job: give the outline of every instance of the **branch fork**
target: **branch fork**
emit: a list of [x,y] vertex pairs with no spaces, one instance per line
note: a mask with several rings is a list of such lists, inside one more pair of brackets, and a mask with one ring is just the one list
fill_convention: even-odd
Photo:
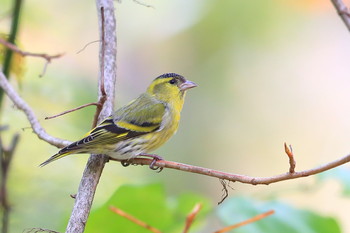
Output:
[[45,74],[48,64],[52,62],[51,61],[52,59],[56,59],[61,57],[65,54],[62,53],[53,55],[49,55],[45,53],[35,53],[24,51],[20,49],[15,45],[7,41],[2,38],[0,38],[0,44],[2,44],[9,49],[23,56],[39,57],[45,59],[46,61],[42,73],[38,76],[41,77]]

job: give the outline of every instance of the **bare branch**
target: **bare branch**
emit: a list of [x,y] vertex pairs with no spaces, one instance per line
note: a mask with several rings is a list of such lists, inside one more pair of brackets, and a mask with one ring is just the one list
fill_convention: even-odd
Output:
[[138,225],[154,233],[161,233],[161,231],[154,227],[153,227],[146,223],[129,214],[125,212],[120,209],[113,206],[112,205],[109,209],[113,212],[121,216]]
[[20,49],[15,45],[11,43],[10,43],[5,40],[1,38],[0,39],[0,43],[2,44],[13,51],[20,54],[20,55],[25,56],[39,57],[44,59],[49,62],[53,59],[59,58],[64,55],[63,53],[54,55],[50,55],[43,53],[37,53],[27,52]]
[[41,228],[28,228],[26,229],[22,232],[27,233],[37,233],[41,232],[52,233],[59,233],[59,232],[47,229]]
[[29,122],[30,123],[34,133],[41,139],[49,143],[50,144],[60,148],[69,145],[71,142],[51,136],[44,130],[35,116],[34,112],[33,111],[30,107],[19,95],[10,84],[6,78],[2,71],[0,71],[0,87],[4,90],[7,95],[12,101],[18,109],[22,110],[25,114],[26,115]]
[[[100,37],[100,51],[99,58],[100,62],[99,85],[99,103],[101,103],[102,108],[96,110],[100,111],[97,121],[101,121],[112,113],[114,105],[116,72],[116,55],[117,51],[116,46],[116,25],[114,4],[114,0],[96,0],[96,4],[98,13]],[[83,233],[91,207],[96,189],[105,164],[108,159],[105,155],[91,155],[89,159],[83,174],[75,200],[75,203],[66,229],[66,233]]]
[[[159,160],[154,163],[154,166],[179,170],[213,177],[234,182],[237,182],[254,185],[260,185],[262,184],[267,185],[272,183],[304,177],[317,174],[326,171],[344,164],[350,162],[350,154],[341,158],[314,168],[307,170],[291,173],[289,172],[273,176],[267,177],[253,177],[244,175],[229,173],[224,172],[206,168],[170,161],[163,160]],[[149,165],[154,160],[145,158],[135,158],[132,162],[132,164],[139,165]],[[111,158],[109,160],[120,161],[116,159]]]
[[350,14],[349,10],[343,2],[342,0],[331,0],[337,12],[341,18],[348,29],[350,32]]
[[80,106],[73,109],[68,110],[58,114],[52,116],[46,117],[45,116],[45,120],[52,119],[66,114],[69,113],[76,111],[89,106],[96,105],[94,106],[99,106],[99,103],[87,103],[89,104],[85,104]]
[[46,63],[45,63],[42,71],[39,75],[40,78],[44,76],[46,72],[48,65],[50,62],[51,61],[46,61]]
[[51,61],[53,59],[59,58],[64,55],[63,53],[54,55],[50,55],[43,53],[37,53],[27,52],[20,49],[15,45],[1,38],[0,39],[0,43],[2,44],[9,49],[13,50],[12,51],[17,53],[23,56],[39,57],[45,59],[46,61],[42,73],[38,76],[41,77],[45,74],[48,65]]
[[275,213],[274,210],[271,210],[266,212],[255,216],[251,218],[241,222],[224,228],[220,230],[213,232],[216,233],[224,233],[242,226],[247,225],[262,219],[271,215]]
[[203,206],[199,203],[197,203],[194,207],[189,215],[187,216],[184,230],[183,229],[183,233],[188,233],[190,228],[192,225],[195,219],[195,218],[201,209],[202,207]]

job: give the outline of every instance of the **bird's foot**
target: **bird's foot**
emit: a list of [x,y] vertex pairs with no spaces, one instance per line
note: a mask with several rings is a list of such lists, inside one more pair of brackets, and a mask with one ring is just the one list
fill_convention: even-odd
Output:
[[159,170],[157,171],[158,173],[161,172],[163,169],[163,167],[155,166],[155,163],[160,160],[162,160],[164,159],[160,156],[153,154],[141,154],[137,156],[139,156],[148,157],[153,159],[149,166],[150,169],[155,170]]

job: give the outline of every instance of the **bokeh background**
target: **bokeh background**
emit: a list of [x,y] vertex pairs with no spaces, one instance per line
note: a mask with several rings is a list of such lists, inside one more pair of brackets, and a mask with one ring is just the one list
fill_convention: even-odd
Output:
[[[168,1],[152,0],[143,2],[154,7],[146,7],[129,0],[115,3],[117,19],[118,55],[118,67],[116,108],[121,106],[143,92],[152,79],[163,73],[176,72],[197,83],[198,87],[189,91],[184,108],[180,127],[176,135],[156,153],[167,159],[249,176],[270,176],[286,172],[289,166],[287,157],[284,152],[283,143],[291,144],[297,161],[297,170],[308,169],[330,161],[349,153],[350,111],[350,82],[349,71],[350,49],[350,34],[337,14],[330,1],[274,0],[234,1],[186,0]],[[79,53],[86,44],[98,39],[97,19],[94,1],[48,1],[32,0],[25,2],[21,19],[18,41],[21,48],[28,51],[52,54],[65,53],[64,57],[52,61],[43,78],[38,77],[44,66],[44,60],[27,57],[24,62],[24,75],[20,78],[12,77],[13,83],[18,89],[22,97],[31,105],[44,128],[52,135],[69,140],[77,140],[90,129],[95,108],[91,107],[51,120],[43,120],[48,116],[94,101],[97,97],[98,43],[92,43]],[[1,113],[1,124],[8,124],[10,129],[2,133],[3,140],[8,143],[13,133],[20,132],[21,140],[12,165],[8,188],[12,207],[10,232],[22,232],[24,228],[39,227],[63,231],[74,201],[69,195],[76,193],[88,155],[69,156],[41,169],[38,165],[56,152],[56,148],[40,140],[33,134],[23,113],[16,109],[8,99]],[[308,209],[321,215],[335,217],[344,232],[350,232],[348,217],[349,198],[342,191],[345,184],[337,179],[329,179],[321,183],[317,177],[309,177],[263,186],[256,186],[234,183],[229,197],[244,196],[259,199],[275,198],[297,208]],[[159,182],[164,184],[167,194],[176,195],[187,191],[200,194],[210,199],[214,206],[221,199],[222,187],[217,179],[168,169],[158,174],[145,167],[123,167],[117,163],[111,162],[106,165],[96,193],[93,210],[104,204],[118,187],[124,184],[142,184]],[[9,31],[11,0],[0,0],[0,32],[5,33]],[[199,232],[211,232],[220,226],[220,222],[213,220]],[[345,165],[344,179],[350,176],[349,165]]]

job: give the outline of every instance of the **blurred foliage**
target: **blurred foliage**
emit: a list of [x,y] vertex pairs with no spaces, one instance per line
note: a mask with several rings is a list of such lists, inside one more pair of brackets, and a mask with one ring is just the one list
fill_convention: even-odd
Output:
[[[107,202],[91,213],[87,226],[86,232],[112,233],[113,232],[149,232],[148,230],[141,227],[119,215],[111,211],[109,207],[114,206],[144,222],[151,226],[156,228],[163,232],[180,232],[184,228],[186,217],[191,211],[196,203],[201,203],[203,207],[197,216],[191,228],[190,232],[203,232],[203,226],[208,224],[208,215],[212,210],[210,201],[200,195],[189,193],[183,193],[176,197],[172,195],[168,196],[166,194],[164,185],[160,184],[150,184],[146,185],[124,185],[119,188]],[[337,221],[332,217],[326,217],[314,212],[308,210],[295,208],[284,202],[275,200],[269,201],[259,201],[253,198],[237,196],[226,200],[220,205],[216,207],[217,216],[223,222],[228,225],[232,225],[243,221],[270,210],[275,210],[274,214],[266,218],[239,228],[234,230],[234,232],[241,233],[256,233],[261,232],[278,233],[282,232],[287,233],[340,233],[341,231]]]
[[340,233],[341,231],[337,221],[331,217],[325,217],[311,211],[301,209],[297,209],[287,204],[280,201],[269,201],[265,202],[257,201],[253,199],[244,197],[236,197],[228,200],[218,208],[218,214],[221,220],[228,225],[240,222],[272,209],[276,213],[261,220],[237,229],[233,232],[240,233],[257,233],[261,232],[278,233],[325,233]]
[[341,166],[343,167],[338,167],[334,169],[318,174],[317,177],[320,182],[318,185],[321,185],[323,181],[324,182],[329,179],[334,179],[339,182],[341,183],[341,184],[343,195],[348,196],[350,196],[350,178],[349,180],[350,174],[350,168]]
[[186,217],[197,203],[202,204],[202,208],[196,218],[196,222],[192,227],[194,230],[204,220],[203,218],[212,208],[209,200],[201,196],[190,193],[184,193],[176,197],[167,197],[164,186],[160,184],[153,184],[149,185],[124,185],[119,188],[106,203],[91,213],[86,229],[87,233],[92,232],[106,233],[121,232],[132,232],[147,233],[149,231],[118,215],[111,211],[109,207],[114,206],[144,222],[151,226],[156,228],[163,232],[181,232],[185,225]]

